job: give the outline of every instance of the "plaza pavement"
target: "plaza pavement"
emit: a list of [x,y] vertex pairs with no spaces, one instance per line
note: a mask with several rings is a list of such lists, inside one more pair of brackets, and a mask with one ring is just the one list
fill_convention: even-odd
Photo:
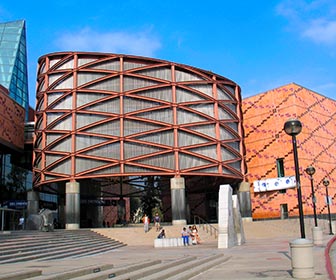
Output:
[[[244,222],[246,241],[243,245],[225,249],[217,249],[217,240],[200,230],[200,234],[203,241],[202,244],[188,247],[158,248],[153,248],[153,238],[158,234],[152,229],[148,233],[144,233],[141,227],[131,228],[132,227],[104,229],[105,234],[119,235],[119,240],[128,243],[129,245],[109,252],[79,259],[56,260],[44,262],[32,261],[16,264],[0,265],[0,272],[5,273],[25,269],[42,269],[43,276],[96,264],[114,264],[115,267],[134,263],[145,260],[174,260],[186,256],[202,257],[217,253],[221,253],[228,257],[226,261],[192,278],[192,280],[213,279],[285,279],[293,279],[291,273],[291,260],[289,242],[300,237],[298,220],[275,220],[272,221]],[[336,238],[324,232],[322,245],[313,247],[315,279],[330,279],[326,267],[325,249],[328,242]],[[165,226],[170,238],[179,236],[180,227],[172,226]],[[331,264],[336,263],[336,242],[331,247]],[[311,240],[311,224],[308,220],[306,224],[306,237]]]

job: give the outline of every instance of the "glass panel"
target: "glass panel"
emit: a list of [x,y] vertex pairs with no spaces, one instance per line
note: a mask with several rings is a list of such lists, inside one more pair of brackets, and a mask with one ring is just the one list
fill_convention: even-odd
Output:
[[160,100],[163,100],[168,102],[172,102],[172,91],[171,87],[163,87],[154,89],[147,90],[143,90],[139,92],[134,93],[134,94],[143,96]]
[[154,102],[142,99],[137,98],[133,98],[127,97],[125,95],[123,105],[124,103],[124,112],[127,113],[134,112],[145,109],[154,108],[161,104],[159,104],[156,102]]
[[161,151],[164,149],[145,144],[137,143],[128,143],[126,142],[124,146],[124,153],[125,159],[127,159],[139,156],[146,155],[157,152]]
[[87,132],[96,133],[98,134],[105,135],[120,136],[120,121],[118,118],[117,120],[111,121],[106,122],[102,124],[98,124],[93,127],[91,127],[84,130]]
[[209,140],[200,136],[186,132],[182,131],[179,131],[178,136],[178,146],[181,147],[193,145],[207,143],[209,142]]
[[189,107],[200,112],[209,116],[214,117],[214,106],[211,102],[211,104],[207,103],[207,104],[194,104],[187,106]]
[[83,154],[94,156],[105,158],[111,158],[119,160],[120,158],[120,143],[118,142],[116,143],[110,144],[98,147],[88,151]]
[[137,162],[142,163],[148,165],[155,166],[163,168],[173,169],[175,165],[174,166],[175,161],[174,154],[172,153],[168,154],[166,154],[157,156],[153,156],[148,158],[137,161]]
[[192,88],[201,92],[212,97],[213,96],[212,89],[212,85],[210,84],[201,84],[197,85],[188,85],[188,87]]
[[202,158],[198,158],[198,157],[187,154],[181,153],[179,153],[179,159],[180,169],[184,169],[191,168],[205,165],[213,163]]
[[77,100],[77,107],[81,107],[83,105],[91,102],[96,101],[109,95],[101,93],[81,92],[77,92],[77,96],[76,94]]
[[177,103],[188,102],[197,101],[201,101],[205,100],[203,96],[201,96],[198,94],[194,92],[185,90],[185,89],[180,88],[176,88],[176,97]]
[[178,124],[185,124],[197,122],[208,121],[208,119],[204,117],[199,115],[185,110],[179,109],[178,108],[177,114],[178,120]]
[[71,77],[66,77],[66,78],[54,84],[51,84],[50,89],[69,89],[73,88],[73,76],[69,76]]
[[175,76],[176,82],[192,81],[203,80],[204,80],[203,77],[200,76],[196,74],[191,72],[187,72],[175,69]]
[[124,61],[124,70],[128,70],[136,68],[140,68],[141,67],[146,66],[148,65],[144,63],[134,62],[130,62]]
[[152,69],[148,69],[136,72],[138,74],[142,75],[156,78],[164,80],[171,81],[171,69],[169,68],[156,68]]
[[171,124],[173,123],[173,111],[169,108],[170,109],[158,110],[136,114],[136,116],[147,119],[166,123]]
[[78,129],[85,126],[98,122],[107,118],[106,116],[97,115],[91,114],[77,114],[76,117],[76,128]]
[[79,135],[77,136],[76,137],[76,149],[79,150],[83,149],[99,144],[103,143],[107,141],[105,138],[93,136]]
[[140,88],[147,87],[159,84],[159,83],[154,81],[143,79],[131,77],[127,77],[127,75],[124,79],[124,91],[127,91]]
[[124,120],[124,135],[126,136],[134,134],[141,132],[144,132],[160,128],[162,128],[162,126],[155,124],[154,124],[147,122],[134,121],[128,120]]
[[[225,91],[218,86],[217,89],[218,100],[234,100],[234,98]],[[225,88],[227,89],[226,86]]]
[[120,66],[119,59],[117,60],[113,60],[105,61],[89,66],[89,68],[96,69],[109,70],[116,71],[120,71]]
[[102,77],[106,76],[106,74],[100,73],[81,72],[80,72],[79,72],[77,76],[77,86],[80,86],[86,83],[91,82]]
[[172,146],[174,146],[174,142],[173,131],[171,130],[167,131],[164,131],[153,133],[148,134],[144,136],[137,137],[135,138],[143,141],[155,143],[163,145]]
[[118,77],[112,78],[94,83],[87,86],[85,88],[89,89],[102,90],[116,92],[120,92],[120,82],[119,75]]

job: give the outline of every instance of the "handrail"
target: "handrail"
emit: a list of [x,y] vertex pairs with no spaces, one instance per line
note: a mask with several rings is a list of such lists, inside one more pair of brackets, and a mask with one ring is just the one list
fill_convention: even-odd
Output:
[[201,228],[201,226],[203,230],[205,230],[208,234],[209,232],[211,237],[213,234],[217,240],[218,234],[218,229],[199,216],[195,215],[194,218],[194,224],[199,226],[197,227]]

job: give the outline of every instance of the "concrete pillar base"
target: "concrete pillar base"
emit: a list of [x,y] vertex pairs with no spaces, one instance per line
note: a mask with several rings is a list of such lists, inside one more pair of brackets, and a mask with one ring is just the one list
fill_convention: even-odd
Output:
[[69,230],[75,230],[79,229],[79,224],[66,224],[66,229]]
[[313,239],[314,245],[322,245],[323,243],[323,232],[321,228],[319,227],[313,227],[312,230]]
[[184,219],[180,219],[182,220],[172,220],[172,224],[175,225],[186,225],[187,223],[188,222]]
[[292,260],[291,259],[292,265],[292,276],[297,279],[310,279],[315,277],[314,267],[313,254],[313,244],[310,240],[301,238],[302,239],[297,239],[291,242],[290,243],[291,256]]

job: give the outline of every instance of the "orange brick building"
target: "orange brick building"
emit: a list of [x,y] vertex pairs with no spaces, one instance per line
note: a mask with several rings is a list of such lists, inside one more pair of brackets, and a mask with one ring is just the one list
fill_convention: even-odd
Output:
[[252,218],[257,219],[299,216],[297,193],[296,187],[275,190],[261,191],[255,190],[256,184],[262,180],[270,180],[295,175],[292,139],[283,129],[285,122],[291,118],[299,119],[302,124],[302,131],[297,137],[297,142],[304,215],[313,215],[313,208],[311,182],[308,174],[304,170],[310,165],[314,166],[316,170],[313,178],[316,201],[317,217],[328,215],[326,200],[326,189],[322,182],[325,177],[330,181],[328,191],[333,203],[330,207],[332,215],[336,212],[336,147],[335,143],[336,119],[336,101],[293,83],[244,99],[242,106],[244,118],[244,129],[246,152],[247,173],[245,178],[251,185],[251,198]]

